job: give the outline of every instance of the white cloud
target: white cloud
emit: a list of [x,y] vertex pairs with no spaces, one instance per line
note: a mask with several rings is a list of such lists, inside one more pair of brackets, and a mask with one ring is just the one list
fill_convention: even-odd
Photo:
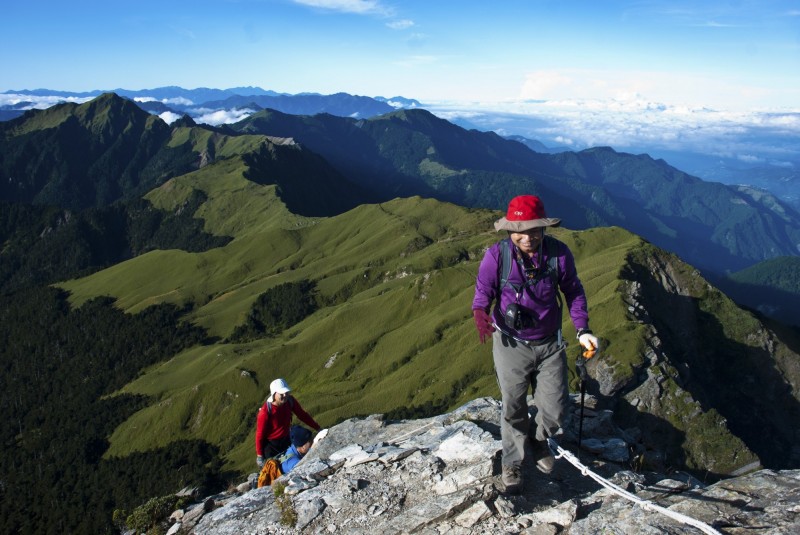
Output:
[[759,163],[763,161],[763,159],[753,155],[745,154],[740,154],[737,158],[741,161],[748,163]]
[[462,110],[444,111],[436,109],[435,112],[436,116],[449,121],[454,121],[459,119],[463,119],[468,120],[474,118],[478,118],[483,117],[487,114],[485,112],[477,111]]
[[706,103],[712,103],[719,108],[736,109],[751,109],[756,106],[775,107],[777,102],[792,103],[800,102],[800,87],[793,85],[781,85],[765,79],[759,84],[744,84],[740,81],[718,76],[667,71],[655,71],[568,69],[537,70],[526,74],[518,98],[522,100],[613,100],[632,103],[644,101],[654,101],[676,106],[683,105],[697,108]]
[[168,111],[160,114],[159,113],[159,117],[168,124],[171,124],[182,117],[181,115],[173,112]]
[[385,7],[377,0],[293,0],[295,3],[312,7],[349,13],[362,14],[388,14],[389,9]]
[[415,25],[413,21],[406,19],[397,20],[390,22],[386,24],[389,28],[397,30],[404,30],[412,27]]
[[90,100],[96,97],[62,97],[53,95],[47,96],[37,96],[8,93],[0,94],[0,106],[17,106],[22,103],[31,103],[25,105],[20,108],[25,110],[34,109],[45,109],[60,103],[69,102],[81,104]]
[[254,110],[243,108],[244,109],[222,110],[209,110],[205,109],[199,110],[194,110],[201,115],[195,116],[194,120],[199,123],[203,123],[211,125],[228,124],[237,122],[245,118],[254,113]]
[[192,100],[182,97],[176,97],[174,98],[162,99],[161,102],[168,105],[171,104],[186,106],[189,106],[194,104]]
[[554,139],[559,145],[563,145],[570,146],[574,145],[574,141],[572,139],[566,138],[562,136],[557,136]]
[[[387,100],[386,103],[391,106],[397,109],[399,109],[404,108],[405,104],[404,102],[399,101]],[[415,108],[417,107],[416,103],[412,103],[411,108]]]
[[178,97],[161,99],[160,101],[154,97],[148,96],[142,97],[134,97],[133,101],[142,103],[151,102],[160,102],[166,105],[173,105],[190,106],[194,104],[194,102],[184,97]]

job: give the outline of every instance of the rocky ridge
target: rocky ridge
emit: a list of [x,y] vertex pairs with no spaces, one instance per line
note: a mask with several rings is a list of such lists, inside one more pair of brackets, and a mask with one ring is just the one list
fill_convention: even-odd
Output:
[[[481,397],[445,415],[419,420],[385,421],[381,415],[347,420],[329,429],[328,433],[291,472],[277,480],[272,487],[254,488],[256,473],[235,490],[207,498],[172,515],[168,533],[190,533],[216,535],[314,533],[408,533],[465,534],[482,533],[577,534],[600,533],[700,533],[699,529],[627,500],[617,492],[604,487],[561,458],[550,475],[541,474],[527,461],[523,469],[525,486],[521,496],[503,496],[497,485],[500,470],[499,401]],[[800,531],[800,470],[764,470],[706,485],[684,472],[663,473],[635,471],[640,447],[634,440],[635,432],[620,430],[612,421],[610,411],[598,410],[594,398],[588,396],[584,413],[582,449],[576,455],[591,471],[636,497],[709,525],[709,532],[761,534],[795,533]],[[563,448],[575,452],[579,417],[579,397],[573,396],[572,422],[556,440]]]

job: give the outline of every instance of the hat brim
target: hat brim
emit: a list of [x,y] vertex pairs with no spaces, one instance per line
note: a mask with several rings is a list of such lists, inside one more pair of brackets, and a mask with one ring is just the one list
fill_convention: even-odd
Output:
[[509,221],[505,216],[493,223],[497,231],[505,230],[515,232],[522,232],[529,229],[547,227],[555,227],[560,225],[561,221],[559,218],[545,218],[523,221]]

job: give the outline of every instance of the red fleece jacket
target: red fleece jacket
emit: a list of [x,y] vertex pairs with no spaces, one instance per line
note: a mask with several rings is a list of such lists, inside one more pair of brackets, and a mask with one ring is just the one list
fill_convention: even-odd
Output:
[[267,400],[259,410],[257,416],[257,424],[255,440],[256,444],[256,452],[258,456],[263,456],[263,446],[266,441],[280,439],[288,435],[291,427],[293,412],[303,422],[318,432],[322,428],[301,406],[297,399],[287,396],[286,400],[278,407]]

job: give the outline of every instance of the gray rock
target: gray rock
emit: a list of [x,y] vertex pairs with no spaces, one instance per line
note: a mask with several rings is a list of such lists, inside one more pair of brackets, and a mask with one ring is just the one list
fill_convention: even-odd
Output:
[[273,489],[267,486],[253,490],[235,499],[224,507],[215,510],[205,515],[195,528],[195,533],[214,533],[220,535],[233,535],[246,532],[258,525],[280,525],[280,511],[275,505],[275,500]]
[[[800,533],[800,519],[796,511],[800,498],[800,470],[777,472],[763,470],[754,474],[720,482],[703,489],[695,489],[671,497],[672,504],[667,509],[703,523],[718,530],[725,529],[725,533],[738,533],[781,534]],[[603,507],[589,514],[587,518],[574,522],[569,534],[585,534],[603,532],[613,525],[613,533],[650,533],[654,534],[681,533],[697,533],[696,528],[658,512],[649,510],[615,496],[610,496],[604,503]],[[660,481],[655,488],[648,488],[650,496],[658,496],[666,486]],[[676,488],[675,484],[667,484],[672,488]]]
[[577,504],[571,500],[557,506],[531,515],[536,523],[549,524],[554,524],[564,528],[569,527],[575,519],[577,511]]
[[484,501],[479,501],[455,517],[454,522],[460,526],[468,528],[473,527],[480,522],[487,519],[493,515],[492,511]]
[[[551,475],[544,476],[530,463],[523,464],[524,490],[520,496],[501,496],[496,487],[499,470],[499,403],[488,398],[476,400],[448,414],[421,420],[386,422],[380,416],[348,420],[330,429],[327,437],[317,444],[292,472],[278,479],[286,485],[284,502],[296,516],[296,526],[281,525],[281,510],[270,487],[246,491],[240,496],[215,495],[212,501],[222,506],[210,511],[200,503],[185,510],[182,529],[203,535],[319,533],[412,533],[462,535],[477,533],[576,534],[612,533],[693,534],[699,530],[632,501],[603,487],[562,458]],[[588,447],[578,456],[590,469],[638,499],[703,522],[727,533],[742,532],[763,534],[800,533],[800,471],[761,471],[706,487],[687,474],[674,473],[669,476],[653,472],[633,472],[618,464],[625,461],[631,435],[616,427],[608,412],[594,407],[585,410],[583,445]],[[577,400],[573,397],[573,420],[556,441],[564,448],[575,450]]]
[[433,487],[433,492],[438,495],[449,494],[467,488],[476,486],[482,482],[487,480],[492,476],[493,464],[492,459],[484,459],[443,477]]
[[301,500],[296,503],[295,507],[298,517],[296,528],[302,530],[322,513],[326,506],[325,501],[319,498],[314,498],[309,500]]

